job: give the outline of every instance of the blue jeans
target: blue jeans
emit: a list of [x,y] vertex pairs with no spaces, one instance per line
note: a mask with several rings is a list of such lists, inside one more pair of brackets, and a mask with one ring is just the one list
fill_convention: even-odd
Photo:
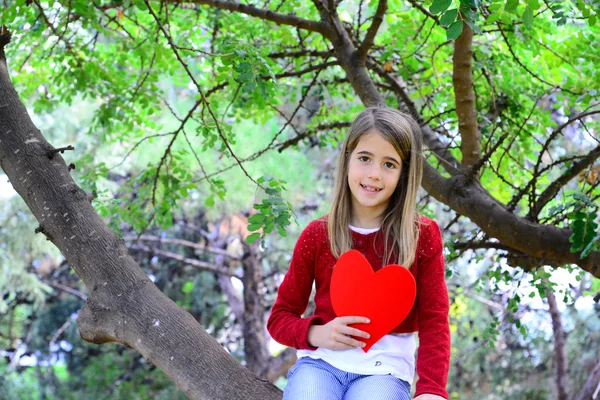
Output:
[[410,400],[410,383],[390,375],[365,375],[350,373],[337,369],[321,359],[313,359],[309,357],[301,357],[288,372],[288,381],[283,394],[283,400]]

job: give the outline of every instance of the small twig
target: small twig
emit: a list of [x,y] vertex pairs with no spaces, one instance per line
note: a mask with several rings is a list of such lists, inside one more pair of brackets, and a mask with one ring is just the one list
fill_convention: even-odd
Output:
[[56,341],[62,334],[70,325],[71,324],[73,319],[69,318],[58,330],[54,335],[52,338],[49,343],[49,349],[51,353],[54,346]]
[[205,262],[195,259],[189,258],[170,252],[162,250],[155,248],[151,248],[144,245],[138,244],[134,244],[129,247],[130,249],[139,250],[158,256],[169,258],[194,267],[200,270],[207,271],[228,276],[236,277],[241,279],[241,276],[235,272],[229,271],[224,268],[220,268],[210,263]]
[[141,139],[132,147],[121,161],[117,164],[108,169],[110,171],[116,168],[124,163],[125,161],[137,147],[145,141],[151,139],[155,137],[167,136],[172,135],[175,133],[173,132],[169,132],[171,133],[157,134],[148,136]]
[[75,149],[72,145],[69,145],[69,146],[53,149],[47,152],[46,155],[47,155],[49,159],[53,159],[55,155],[56,154],[60,152],[62,154],[64,154],[64,151],[68,151],[69,150],[71,151]]
[[[562,87],[559,85],[551,83],[543,79],[530,70],[527,66],[526,67],[517,56],[514,51],[504,31],[500,30],[501,35],[503,38],[514,60],[528,73],[533,77],[539,81],[545,84],[554,88],[557,88],[573,95],[580,95],[583,93],[578,93]],[[498,24],[499,28],[501,26]]]

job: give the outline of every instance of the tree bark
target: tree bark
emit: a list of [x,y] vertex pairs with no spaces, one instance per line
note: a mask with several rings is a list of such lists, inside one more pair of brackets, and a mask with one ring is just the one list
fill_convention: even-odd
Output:
[[192,316],[161,293],[130,256],[123,240],[111,231],[93,209],[86,194],[73,181],[65,162],[34,125],[10,81],[3,47],[11,40],[8,32],[4,31],[0,33],[0,166],[40,224],[38,230],[57,246],[88,288],[89,296],[78,317],[80,333],[85,340],[93,343],[118,342],[135,349],[169,376],[190,399],[280,399],[281,391],[267,381],[259,379],[227,353],[198,323]]
[[579,254],[570,252],[570,245],[569,238],[572,232],[567,229],[561,229],[554,226],[537,224],[511,213],[484,190],[478,182],[468,181],[464,175],[457,175],[450,178],[443,178],[430,164],[425,164],[423,180],[423,186],[426,191],[439,201],[449,206],[459,214],[469,217],[476,224],[490,237],[496,238],[503,244],[508,246],[516,252],[531,256],[537,260],[537,264],[533,265],[529,262],[522,268],[529,270],[535,267],[545,265],[559,266],[567,264],[576,264],[596,277],[600,277],[600,252],[594,252],[584,259],[579,259]]
[[588,378],[581,393],[576,398],[576,400],[595,400],[594,394],[597,396],[600,391],[600,359],[593,369]]
[[244,254],[242,260],[242,264],[244,272],[243,278],[244,318],[243,332],[246,367],[255,374],[262,377],[266,376],[270,355],[267,350],[267,343],[265,335],[265,319],[264,308],[261,303],[262,293],[262,273],[261,258],[259,252],[259,242],[249,245],[244,244]]
[[551,316],[554,339],[554,349],[557,372],[557,382],[558,400],[568,400],[568,381],[567,366],[566,343],[566,336],[563,328],[561,315],[559,311],[554,293],[549,287],[546,291],[549,308],[549,312]]
[[481,157],[481,135],[478,128],[477,121],[477,113],[475,107],[475,103],[474,86],[472,72],[472,63],[473,55],[472,48],[473,32],[467,23],[463,23],[463,30],[461,34],[454,42],[453,67],[453,84],[455,96],[455,107],[459,122],[459,130],[461,135],[462,169],[469,170],[478,162]]

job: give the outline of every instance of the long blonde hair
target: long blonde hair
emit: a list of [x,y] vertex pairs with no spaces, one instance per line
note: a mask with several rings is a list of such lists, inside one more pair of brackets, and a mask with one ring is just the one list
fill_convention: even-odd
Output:
[[353,122],[343,143],[339,158],[332,207],[327,221],[331,252],[337,258],[352,248],[352,237],[349,227],[352,217],[352,195],[347,181],[349,156],[356,147],[362,135],[375,131],[381,134],[394,148],[401,157],[402,167],[398,185],[389,200],[388,206],[383,215],[381,228],[377,234],[384,234],[384,265],[391,264],[392,253],[396,256],[393,262],[410,268],[414,260],[419,233],[420,217],[416,210],[416,196],[421,183],[423,168],[422,137],[420,127],[411,116],[394,109],[382,107],[370,107],[361,112]]

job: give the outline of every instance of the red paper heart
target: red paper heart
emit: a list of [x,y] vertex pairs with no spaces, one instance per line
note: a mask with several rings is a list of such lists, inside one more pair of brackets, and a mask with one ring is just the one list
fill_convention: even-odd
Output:
[[355,324],[351,326],[369,333],[370,339],[356,338],[367,343],[362,349],[365,353],[380,339],[401,323],[409,313],[414,303],[416,296],[416,286],[414,278],[408,269],[401,266],[392,264],[384,267],[375,273],[367,259],[358,250],[350,250],[341,256],[334,267],[331,279],[330,294],[333,308],[337,316],[361,316],[369,318],[371,322],[367,324]]

